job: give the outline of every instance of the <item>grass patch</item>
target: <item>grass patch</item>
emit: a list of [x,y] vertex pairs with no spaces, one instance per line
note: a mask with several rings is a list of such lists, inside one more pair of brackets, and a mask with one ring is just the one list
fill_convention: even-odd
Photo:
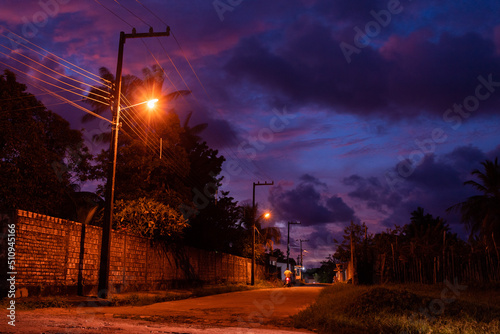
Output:
[[[64,299],[63,297],[55,297],[37,298],[33,298],[19,298],[15,299],[16,302],[15,306],[17,310],[30,310],[44,308],[66,308],[70,306]],[[8,307],[10,302],[10,299],[5,298],[0,301],[0,306],[2,309]]]
[[358,286],[343,284],[336,284],[322,290],[316,302],[292,318],[293,326],[299,328],[305,328],[320,333],[396,333],[401,334],[434,333],[500,333],[500,292],[497,288],[461,287],[461,290],[452,290],[443,285],[435,285],[431,286],[417,285]]
[[241,284],[227,284],[207,285],[202,287],[177,291],[167,291],[145,292],[115,295],[110,298],[111,306],[143,306],[161,302],[171,301],[191,298],[208,296],[213,295],[246,290],[273,287],[271,284],[262,282],[256,284],[254,287]]
[[151,293],[135,293],[120,295],[115,295],[111,296],[110,301],[110,306],[143,306],[152,304],[157,303],[177,300],[190,298],[193,295],[189,292],[175,292],[161,291],[163,292]]
[[[143,306],[163,302],[172,301],[219,294],[254,289],[259,289],[281,287],[278,283],[263,281],[257,281],[254,286],[243,284],[225,284],[207,285],[202,287],[182,290],[152,291],[148,291],[129,293],[111,295],[109,299],[110,302],[108,306]],[[16,299],[16,309],[25,310],[29,310],[41,308],[66,308],[84,303],[83,301],[79,300],[74,296],[57,296],[53,297],[28,297]],[[9,299],[4,298],[0,300],[0,308],[6,308],[9,304]],[[91,300],[89,305],[94,305]],[[96,300],[95,304],[99,303]]]

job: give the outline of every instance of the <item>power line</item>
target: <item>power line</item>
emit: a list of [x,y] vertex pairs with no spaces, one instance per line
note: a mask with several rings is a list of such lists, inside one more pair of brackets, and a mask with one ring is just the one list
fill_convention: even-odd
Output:
[[[40,108],[42,106],[35,106],[33,107],[26,107],[19,109],[13,109],[8,111],[21,111],[25,110],[32,109]],[[60,105],[69,103],[67,102],[64,101],[64,102],[55,103],[51,104],[43,104],[44,107],[48,107]],[[81,102],[81,100],[74,100],[70,102]],[[33,94],[30,94],[33,96],[29,96],[30,97],[34,97]],[[50,93],[44,93],[47,94],[52,94]]]
[[[107,93],[107,92],[103,90],[96,87],[94,87],[90,84],[81,81],[61,73],[53,69],[52,69],[41,63],[21,53],[18,53],[11,49],[5,46],[0,44],[0,46],[1,46],[29,60],[30,60],[40,66],[47,69],[52,72],[60,76],[76,82],[80,84],[95,88],[95,89],[105,93]],[[14,60],[20,62],[20,61],[0,51],[1,54],[5,55],[5,56]],[[39,71],[39,72],[48,76],[55,80],[62,82],[54,77],[50,76],[49,75]],[[35,70],[37,70],[36,69],[26,64],[21,62],[23,64]],[[79,88],[83,91],[87,90]]]
[[[46,92],[51,95],[72,105],[79,109],[84,111],[94,116],[104,120],[110,123],[112,123],[111,121],[75,103],[75,102],[68,99],[56,93],[50,91],[44,87],[32,83],[34,86],[41,90]],[[26,75],[30,76],[30,75],[18,70],[20,72]],[[0,62],[0,63],[4,64],[1,62]]]
[[[260,170],[261,169],[252,162],[241,159],[231,146],[224,149],[224,145],[220,145],[221,150],[228,150],[229,156],[233,156],[239,162],[243,169],[248,175],[253,176],[257,176],[249,165],[251,163],[256,169]],[[186,54],[182,48],[177,38],[172,34],[173,37],[183,56],[211,103],[214,104],[205,87],[201,81],[198,75],[194,69]],[[173,66],[188,89],[191,91],[184,78],[173,61],[167,53],[167,56],[171,62]],[[96,0],[99,4],[126,23],[132,27],[132,25],[125,20],[110,9],[103,5],[100,1]],[[143,4],[137,0],[137,2],[151,13],[158,19],[168,27],[166,23],[156,15]],[[175,86],[170,78],[167,74],[162,66],[160,67],[169,81],[170,81],[175,88]],[[130,13],[143,22],[147,25],[151,26],[132,12],[127,9]],[[149,53],[150,53],[158,64],[160,64],[156,58],[148,48]],[[117,1],[114,1],[117,3],[126,9],[126,8]],[[166,51],[162,44],[160,43],[165,52]],[[266,174],[261,171],[260,175]],[[193,93],[195,100],[199,103]],[[215,138],[217,141],[219,140]]]
[[151,25],[150,25],[137,15],[126,7],[119,2],[120,1],[115,0],[114,1],[127,11],[134,16],[139,20],[148,26],[151,27]]
[[160,18],[152,11],[143,4],[138,0],[135,1],[137,2],[150,13],[166,26],[169,26]]
[[[199,83],[202,88],[207,96],[211,104],[214,105],[214,104],[211,98],[196,72],[188,59],[186,54],[182,48],[178,40],[175,36],[173,32],[171,32],[174,39],[182,54]],[[252,170],[247,162],[238,157],[238,156],[230,146],[228,150],[229,155],[234,157],[237,161],[240,161],[244,171],[251,177],[258,176]],[[160,41],[160,44],[174,67],[184,83],[189,90],[191,90],[178,70],[173,61],[168,54],[163,46]],[[164,24],[168,26],[165,21],[164,21],[155,14],[148,8],[138,0],[135,0],[143,7]],[[255,163],[252,163],[256,169],[260,169]],[[194,93],[192,93],[194,97],[198,104],[200,104],[194,95]],[[222,150],[226,150],[221,144],[220,146]],[[261,170],[261,174],[265,175],[267,173],[263,173]]]
[[[151,150],[158,159],[159,157],[159,147],[160,138],[152,128],[148,126],[143,123],[134,121],[132,115],[128,115],[125,111],[121,114],[125,124],[128,124],[131,131],[132,131],[136,134],[137,138],[143,142],[147,148]],[[161,163],[167,165],[167,160],[172,163],[171,168],[180,175],[184,175],[186,170],[181,164],[177,157],[169,150],[163,150],[168,159],[161,159]],[[183,176],[184,180],[193,186],[197,185],[196,184],[196,180],[188,175]],[[147,138],[152,135],[152,138]]]
[[110,12],[119,19],[128,25],[133,28],[133,26],[128,22],[118,15],[113,11],[107,7],[98,0],[95,0],[95,2],[96,2],[102,6],[104,8]]
[[[26,95],[9,98],[4,99],[0,99],[0,102],[8,101],[13,100],[19,99],[30,98],[34,96],[34,94],[28,93]],[[37,92],[36,97],[49,94],[50,93],[44,92],[46,93],[38,93]],[[61,90],[59,91],[55,91],[55,93],[64,92],[67,90]],[[36,88],[38,88],[37,86]]]
[[[151,56],[152,56],[156,63],[162,71],[165,76],[171,84],[174,87],[175,91],[180,91],[170,77],[166,72],[164,68],[153,54],[145,42],[146,41],[141,40],[145,46]],[[175,69],[177,70],[177,72],[183,81],[185,83],[184,79],[183,79],[181,74],[180,74],[172,60],[170,60]],[[181,97],[187,104],[187,101],[184,96],[185,95],[181,95]],[[192,95],[193,93],[187,84],[186,85],[187,89],[189,90]],[[168,56],[170,58],[167,53],[167,58]],[[156,39],[159,40],[159,38]]]
[[[191,70],[197,79],[202,88],[212,104],[214,104],[206,89],[200,79],[187,57],[179,42],[172,32],[172,35],[183,55]],[[252,170],[249,166],[247,162],[238,157],[238,156],[230,146],[229,149],[229,153],[238,161],[239,161],[244,168],[242,169],[250,176],[258,176]],[[168,25],[141,2],[136,0],[139,4],[158,19],[164,24],[168,27]],[[189,87],[183,77],[178,70],[172,59],[167,55],[179,75],[186,86],[190,91]],[[105,8],[116,16],[119,16],[108,8],[101,4]],[[170,81],[171,81],[161,65],[160,67]],[[227,150],[221,144],[220,146],[222,150]],[[124,21],[131,26],[130,24],[120,17],[121,20]],[[141,19],[145,24],[150,25]],[[149,52],[152,56],[152,52],[148,49]],[[254,165],[258,170],[259,168],[255,164]],[[162,44],[161,47],[166,51]],[[155,59],[157,63],[159,62]],[[136,15],[132,13],[134,16]]]
[[[95,77],[97,77],[100,81],[89,77],[82,73],[61,63],[50,58],[46,58],[60,65],[81,75],[97,82],[102,83],[102,81],[106,82],[111,84],[111,82],[102,78],[97,75],[78,66],[62,58],[51,52],[24,38],[5,27],[3,28],[8,31],[8,32],[27,43],[36,47],[43,51],[59,60]],[[36,53],[44,57],[44,55],[37,51],[23,44],[19,44],[27,49]],[[0,35],[4,37],[17,44],[18,42],[0,32]]]
[[[103,102],[96,99],[91,98],[83,94],[76,93],[69,89],[65,89],[65,88],[49,82],[22,71],[10,65],[1,62],[5,65],[35,79],[43,82],[50,85],[66,91],[79,96],[95,101],[99,103],[104,104]],[[64,84],[74,89],[81,90],[85,92],[86,90],[83,89],[64,82],[45,73],[25,63],[14,58],[10,58],[38,72]],[[5,55],[2,51],[0,54],[4,54]]]

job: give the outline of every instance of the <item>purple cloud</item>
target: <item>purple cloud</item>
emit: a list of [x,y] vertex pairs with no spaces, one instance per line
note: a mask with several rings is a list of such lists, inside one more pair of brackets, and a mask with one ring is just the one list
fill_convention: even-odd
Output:
[[294,188],[290,190],[285,190],[283,186],[279,185],[272,188],[270,192],[269,201],[276,216],[283,220],[299,220],[304,226],[338,222],[344,222],[356,219],[353,209],[348,206],[341,197],[334,195],[332,196],[320,193],[316,188],[319,184],[320,188],[324,188],[324,184],[317,179],[307,174],[301,177],[301,182]]

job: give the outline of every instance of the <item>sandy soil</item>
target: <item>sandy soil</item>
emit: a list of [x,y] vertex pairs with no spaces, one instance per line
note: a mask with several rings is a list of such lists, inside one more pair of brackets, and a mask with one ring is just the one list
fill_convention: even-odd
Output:
[[289,316],[297,313],[314,302],[322,287],[300,287],[244,291],[204,297],[160,303],[144,306],[108,307],[91,307],[51,308],[16,312],[16,327],[9,326],[5,320],[0,325],[0,332],[5,333],[115,333],[224,333],[294,333],[307,331],[290,328]]

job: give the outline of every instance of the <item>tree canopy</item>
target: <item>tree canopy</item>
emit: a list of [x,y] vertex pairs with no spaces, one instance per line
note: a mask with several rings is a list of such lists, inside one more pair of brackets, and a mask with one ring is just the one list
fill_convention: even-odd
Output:
[[448,211],[456,211],[460,212],[462,221],[468,228],[471,237],[478,235],[488,244],[494,244],[493,240],[500,246],[500,166],[498,163],[498,157],[493,161],[487,160],[481,163],[485,171],[476,169],[471,172],[472,176],[476,176],[476,180],[469,180],[463,183],[471,186],[483,194],[468,197],[465,201],[448,208]]
[[[148,202],[152,201],[166,205],[171,209],[183,214],[189,221],[190,228],[188,238],[191,242],[195,242],[194,229],[198,229],[197,233],[208,235],[214,231],[221,232],[216,244],[224,244],[220,237],[227,232],[234,232],[235,228],[229,229],[222,233],[223,226],[235,221],[231,200],[222,198],[218,206],[209,205],[215,198],[215,194],[220,184],[220,174],[224,158],[206,144],[199,135],[206,128],[206,124],[189,126],[190,112],[182,126],[179,117],[167,102],[190,93],[189,91],[177,91],[162,95],[164,74],[160,67],[154,66],[143,70],[144,79],[129,75],[122,77],[122,99],[126,105],[132,105],[153,98],[159,98],[157,106],[153,112],[146,110],[144,106],[125,108],[121,112],[122,124],[119,137],[115,184],[115,198],[133,206],[138,198],[143,198]],[[100,68],[103,86],[93,87],[88,94],[87,102],[92,106],[95,113],[102,114],[109,110],[109,97],[112,93],[109,84],[116,79],[106,68]],[[108,152],[102,152],[98,157],[97,172],[102,179],[106,179],[109,162]],[[201,193],[205,198],[204,206],[197,205],[196,198]],[[106,133],[94,139],[104,141],[111,137]],[[211,248],[217,245],[204,242],[203,247]],[[93,118],[85,115],[84,121]],[[228,212],[222,213],[226,208]],[[227,245],[221,248],[227,249]]]
[[11,72],[7,70],[0,77],[0,150],[0,211],[22,209],[51,215],[62,216],[65,205],[75,189],[75,184],[88,180],[90,176],[90,167],[91,155],[85,145],[80,131],[71,129],[69,123],[60,116],[50,111],[31,94],[26,91],[26,85],[17,82],[16,76]]

